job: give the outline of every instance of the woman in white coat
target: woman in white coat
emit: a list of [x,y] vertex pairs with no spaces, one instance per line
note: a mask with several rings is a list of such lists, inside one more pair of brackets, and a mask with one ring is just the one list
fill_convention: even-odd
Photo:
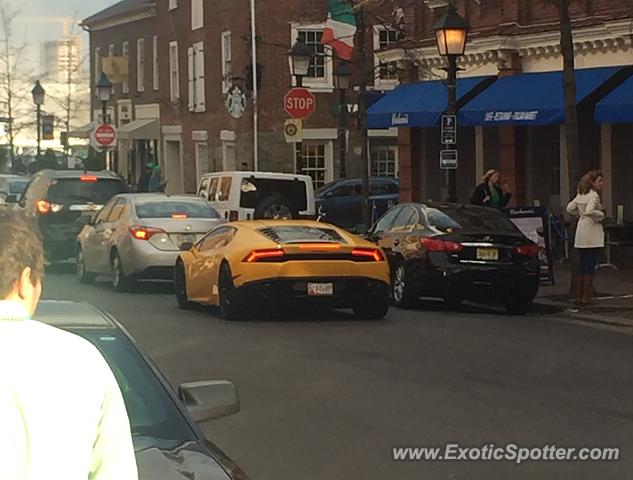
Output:
[[576,306],[590,305],[593,293],[593,278],[599,255],[605,244],[605,237],[602,222],[605,216],[601,202],[600,196],[604,183],[604,177],[601,171],[594,170],[584,175],[578,185],[578,195],[567,205],[567,212],[579,218],[575,240],[575,247],[578,253],[579,263],[578,278],[575,287]]

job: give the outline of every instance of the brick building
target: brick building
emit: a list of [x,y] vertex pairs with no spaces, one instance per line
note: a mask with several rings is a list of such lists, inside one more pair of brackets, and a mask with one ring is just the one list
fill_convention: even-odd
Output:
[[[254,169],[253,138],[254,115],[249,70],[251,66],[251,23],[248,0],[124,0],[84,20],[83,24],[90,32],[93,84],[103,68],[104,58],[123,57],[129,70],[127,77],[115,83],[111,111],[121,132],[116,165],[119,172],[133,181],[137,179],[142,165],[153,159],[159,159],[169,182],[167,191],[194,191],[201,174],[209,171],[241,169],[244,163]],[[312,176],[317,187],[338,177],[338,94],[333,87],[333,63],[328,50],[319,44],[327,13],[327,2],[306,0],[258,0],[256,9],[257,53],[260,76],[258,107],[259,169],[266,171],[305,172]],[[287,115],[283,110],[283,97],[293,83],[287,52],[299,36],[318,53],[304,82],[317,97],[317,111],[304,123],[304,143],[295,145],[286,143],[282,128]],[[370,149],[374,174],[398,175],[397,129],[371,131]],[[368,16],[367,43],[377,51],[386,48],[395,41],[396,33],[374,16]],[[397,74],[377,63],[370,89],[380,93],[397,85]],[[349,175],[359,175],[359,138],[351,120],[347,166]],[[94,117],[98,116],[99,104],[93,104]],[[349,107],[354,110],[355,98],[350,98]]]
[[[487,168],[499,168],[514,194],[514,205],[545,205],[557,211],[564,205],[576,186],[568,184],[563,117],[533,126],[524,121],[531,117],[525,111],[513,121],[503,121],[503,107],[517,99],[527,104],[531,95],[546,97],[546,90],[553,89],[557,99],[562,97],[562,83],[559,77],[544,72],[561,72],[560,33],[556,7],[551,0],[456,0],[456,4],[462,16],[468,19],[472,28],[465,55],[461,60],[460,79],[490,77],[494,82],[462,107],[461,117],[473,119],[473,114],[482,113],[479,121],[464,122],[460,132],[458,186],[459,199],[466,202],[472,188]],[[628,0],[571,0],[571,4],[579,88],[579,112],[582,166],[584,170],[595,167],[602,167],[608,179],[603,201],[610,215],[615,216],[617,205],[623,205],[626,219],[633,222],[632,124],[620,123],[616,125],[597,122],[594,117],[595,105],[630,76],[633,57],[631,26],[633,19],[633,4]],[[381,60],[399,62],[408,82],[445,79],[445,60],[438,55],[433,32],[435,21],[446,9],[447,0],[423,0],[407,11],[405,28],[409,31],[407,42],[380,53]],[[442,198],[443,175],[439,168],[440,133],[435,125],[408,125],[399,129],[399,167],[403,201]],[[539,92],[530,91],[548,76],[554,78]],[[392,111],[401,126],[403,117]],[[505,80],[509,76],[517,76],[513,81]],[[517,85],[513,91],[508,85]],[[397,89],[391,95],[400,95]]]

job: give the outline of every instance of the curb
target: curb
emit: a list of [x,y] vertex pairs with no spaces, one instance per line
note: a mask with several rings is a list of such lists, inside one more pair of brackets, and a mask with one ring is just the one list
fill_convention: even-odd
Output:
[[633,328],[633,318],[628,318],[617,316],[610,316],[584,311],[572,312],[568,311],[570,304],[547,300],[547,299],[535,299],[535,304],[551,310],[555,310],[554,314],[587,322],[620,327]]

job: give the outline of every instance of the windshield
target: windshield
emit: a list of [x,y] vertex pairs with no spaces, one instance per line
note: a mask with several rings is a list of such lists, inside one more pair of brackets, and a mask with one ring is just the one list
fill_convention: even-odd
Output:
[[54,182],[49,188],[47,198],[50,202],[62,204],[81,202],[99,204],[104,204],[117,194],[124,193],[126,189],[124,184],[120,180],[114,179],[99,179],[95,181],[82,181],[77,177],[72,179],[61,179]]
[[500,212],[493,209],[483,209],[442,207],[440,208],[427,208],[426,212],[431,226],[444,233],[450,233],[454,231],[462,231],[470,233],[479,232],[521,235],[515,225]]
[[98,348],[110,366],[116,378],[123,395],[130,419],[133,437],[143,437],[164,440],[191,441],[196,439],[191,429],[162,385],[146,362],[130,341],[122,333],[114,332],[76,330],[75,333],[85,338]]
[[172,201],[161,200],[157,201],[136,202],[135,206],[136,212],[139,218],[171,218],[175,216],[182,216],[183,218],[216,219],[220,218],[219,214],[205,201],[192,200],[190,201]]
[[9,193],[11,194],[18,195],[22,193],[25,189],[29,181],[25,180],[20,180],[18,181],[13,181],[9,183]]

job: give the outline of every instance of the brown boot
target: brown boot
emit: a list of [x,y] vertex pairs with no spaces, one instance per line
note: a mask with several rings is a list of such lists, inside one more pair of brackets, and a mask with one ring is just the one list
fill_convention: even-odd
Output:
[[581,275],[577,275],[573,286],[574,288],[574,296],[575,300],[574,304],[579,307],[583,305],[583,297],[585,277]]
[[590,305],[593,303],[592,300],[594,298],[593,277],[592,275],[584,275],[582,282],[582,292],[581,305]]

